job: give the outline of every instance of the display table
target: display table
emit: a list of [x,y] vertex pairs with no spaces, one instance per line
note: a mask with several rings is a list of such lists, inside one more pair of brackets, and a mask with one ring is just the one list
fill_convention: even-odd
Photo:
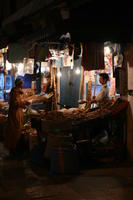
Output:
[[[77,108],[65,109],[64,109],[57,111],[53,111],[46,113],[43,115],[37,116],[37,124],[40,124],[40,135],[42,138],[45,137],[47,138],[48,135],[58,135],[60,136],[72,134],[73,138],[73,143],[80,143],[81,141],[85,141],[85,144],[88,143],[90,151],[90,152],[94,145],[93,144],[93,139],[99,135],[105,129],[108,133],[109,138],[109,142],[114,142],[117,147],[119,147],[119,149],[125,158],[126,152],[127,128],[126,111],[128,106],[128,102],[124,100],[119,99],[109,106],[105,108],[92,111],[88,110],[81,110]],[[34,121],[33,125],[35,126],[35,122],[36,120],[34,116]],[[31,122],[33,119],[32,117]]]
[[53,96],[53,92],[52,92],[48,94],[43,95],[45,94],[39,95],[41,94],[37,95],[33,95],[25,98],[26,100],[32,103],[39,103],[47,101]]

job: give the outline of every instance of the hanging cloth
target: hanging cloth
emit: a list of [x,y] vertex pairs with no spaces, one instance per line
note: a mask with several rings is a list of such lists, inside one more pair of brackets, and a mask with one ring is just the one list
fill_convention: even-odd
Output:
[[97,43],[92,42],[84,44],[83,45],[82,62],[82,64],[83,67],[85,68],[83,69],[88,71],[93,70],[104,69],[104,43]]
[[37,47],[36,50],[36,61],[41,62],[41,61],[45,61],[45,60],[48,55],[49,51],[48,47]]
[[11,63],[20,63],[22,62],[23,64],[23,59],[27,57],[28,57],[28,52],[26,46],[24,44],[12,43],[8,45],[8,47],[7,60]]

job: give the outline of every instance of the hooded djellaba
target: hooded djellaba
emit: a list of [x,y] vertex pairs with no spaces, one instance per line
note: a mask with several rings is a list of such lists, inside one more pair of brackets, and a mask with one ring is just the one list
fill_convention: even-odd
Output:
[[15,81],[15,87],[12,88],[10,94],[9,105],[8,118],[6,130],[5,139],[5,146],[9,149],[10,153],[10,154],[14,154],[16,151],[16,146],[21,136],[23,125],[23,109],[30,104],[28,101],[23,100],[23,92],[22,90],[24,86],[24,82],[23,79],[17,78]]

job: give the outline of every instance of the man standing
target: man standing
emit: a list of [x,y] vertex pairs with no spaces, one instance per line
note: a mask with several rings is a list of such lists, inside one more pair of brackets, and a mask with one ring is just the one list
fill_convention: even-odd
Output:
[[15,81],[15,87],[13,87],[10,93],[9,107],[8,116],[8,120],[6,129],[5,142],[6,147],[9,149],[11,155],[15,154],[16,152],[16,147],[17,143],[19,140],[21,136],[23,124],[23,109],[30,104],[28,101],[24,101],[23,98],[23,92],[22,90],[24,86],[24,82],[22,79],[18,78]]

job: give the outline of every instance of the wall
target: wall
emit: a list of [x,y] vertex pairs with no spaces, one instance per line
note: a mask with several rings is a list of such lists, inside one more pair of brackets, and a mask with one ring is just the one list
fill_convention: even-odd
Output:
[[133,160],[133,68],[129,62],[127,64],[127,81],[128,96],[127,98],[129,102],[129,106],[127,115],[128,117],[127,116],[128,120],[128,129],[127,133],[128,131],[127,139],[128,151],[128,155],[129,159]]
[[127,136],[127,140],[128,154],[128,158],[132,160],[133,160],[133,96],[128,96],[129,105],[127,117],[128,125]]

